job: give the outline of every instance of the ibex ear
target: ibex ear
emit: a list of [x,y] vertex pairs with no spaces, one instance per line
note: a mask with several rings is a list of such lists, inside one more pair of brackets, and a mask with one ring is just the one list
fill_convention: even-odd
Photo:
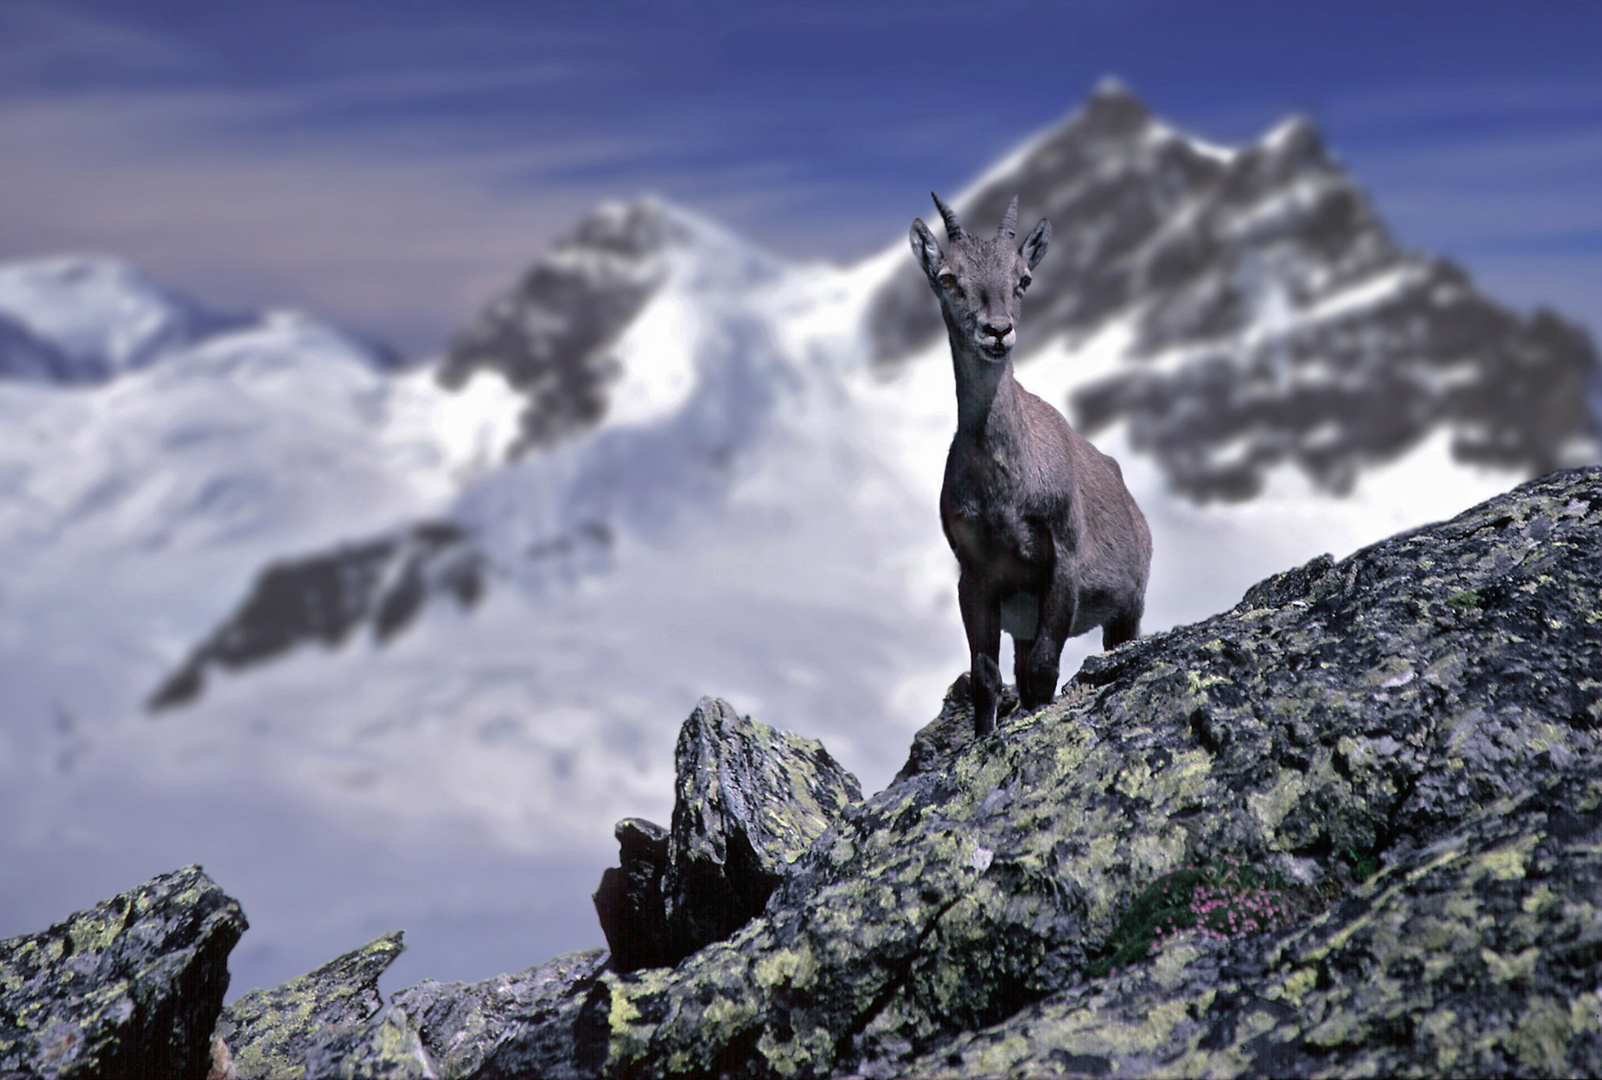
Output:
[[1020,245],[1019,252],[1025,259],[1029,268],[1034,269],[1046,254],[1052,231],[1049,220],[1043,218],[1031,231]]
[[933,280],[941,267],[943,259],[939,246],[932,232],[921,219],[915,219],[911,227],[910,238],[912,249],[921,266],[928,277]]

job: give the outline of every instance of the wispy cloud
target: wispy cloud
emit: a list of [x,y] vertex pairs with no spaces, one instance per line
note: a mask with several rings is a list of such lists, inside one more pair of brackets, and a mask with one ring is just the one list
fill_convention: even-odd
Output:
[[201,73],[208,67],[202,55],[171,36],[154,33],[129,24],[97,17],[65,4],[9,1],[0,7],[0,86],[9,92],[56,89],[77,85],[105,84],[111,81]]
[[215,77],[207,58],[175,40],[63,8],[26,5],[6,10],[0,42],[0,146],[8,159],[0,183],[9,226],[0,236],[0,259],[86,249],[118,254],[215,303],[307,306],[397,340],[409,352],[431,350],[599,200],[659,192],[727,222],[737,230],[803,254],[854,252],[880,240],[872,210],[825,170],[757,151],[731,160],[729,145],[740,122],[647,99],[604,124],[581,110],[518,107],[521,102],[572,99],[619,76],[606,65],[534,56],[478,66],[447,55],[428,66],[372,67],[260,85]]

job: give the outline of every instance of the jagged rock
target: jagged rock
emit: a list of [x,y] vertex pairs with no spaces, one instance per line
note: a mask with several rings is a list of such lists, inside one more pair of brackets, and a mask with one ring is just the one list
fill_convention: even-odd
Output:
[[791,734],[742,716],[721,699],[702,698],[681,729],[675,749],[676,794],[662,887],[667,941],[672,963],[711,942],[723,940],[762,910],[774,888],[815,841],[850,806],[863,798],[856,778],[837,764],[819,742]]
[[618,822],[615,833],[620,845],[620,867],[607,869],[593,900],[613,955],[612,969],[622,972],[673,964],[710,942],[722,940],[758,913],[791,866],[848,806],[861,801],[860,785],[816,740],[805,739],[739,715],[726,701],[704,697],[683,725],[676,746],[676,795],[671,831],[637,817]]
[[[1316,128],[1306,120],[1287,121],[1255,144],[1234,150],[1210,146],[1161,123],[1127,88],[1108,82],[1078,111],[988,178],[955,208],[971,229],[992,228],[1017,194],[1027,221],[1049,216],[1059,241],[1036,270],[1025,312],[1023,349],[1082,341],[1119,321],[1131,332],[1127,353],[1112,373],[1076,390],[1067,405],[1077,428],[1089,435],[1123,421],[1133,446],[1154,455],[1175,490],[1198,500],[1251,498],[1274,467],[1289,463],[1330,491],[1347,491],[1363,467],[1394,458],[1443,426],[1453,433],[1453,457],[1537,473],[1598,460],[1598,434],[1585,394],[1598,369],[1596,350],[1582,330],[1547,311],[1526,318],[1486,298],[1459,266],[1398,247],[1362,189],[1327,151]],[[894,364],[938,338],[943,326],[924,276],[910,257],[872,300],[867,323],[881,364]]]
[[[1381,542],[1337,563],[1324,558],[1253,588],[1234,610],[1093,657],[1054,706],[1007,719],[996,736],[901,780],[839,818],[779,886],[761,917],[669,969],[603,974],[557,1027],[598,1074],[801,1076],[1067,1072],[1110,1075],[1411,1074],[1580,1075],[1602,1072],[1599,845],[1602,841],[1602,634],[1602,469],[1551,474],[1444,523]],[[1184,934],[1103,978],[1093,974],[1134,901],[1173,871],[1228,858],[1278,876],[1309,913],[1259,934]]]
[[668,830],[644,819],[630,817],[619,822],[613,831],[620,846],[620,866],[606,869],[593,899],[612,957],[612,967],[619,972],[669,964],[674,961],[667,948],[662,882],[668,859]]
[[[971,742],[974,734],[970,674],[964,671],[948,689],[937,718],[916,733],[906,762],[895,778],[898,782],[915,775],[941,769]],[[1019,701],[1016,686],[1004,685],[998,704],[998,718],[1005,718],[1017,708]]]
[[595,1058],[578,1054],[575,1030],[584,1030],[580,1017],[587,995],[610,958],[604,949],[565,954],[518,975],[505,975],[468,986],[427,981],[393,995],[391,1015],[401,1011],[418,1034],[443,1080],[539,1077],[553,1080],[594,1075]]
[[211,1032],[228,986],[227,955],[248,925],[238,903],[220,890],[197,865],[160,876],[43,931],[0,941],[0,1076],[112,1078],[133,1077],[204,1078],[211,1063]]
[[368,1035],[368,1023],[378,1017],[384,1004],[377,986],[380,975],[404,951],[403,932],[394,931],[276,988],[250,991],[224,1010],[216,1023],[215,1036],[225,1043],[237,1080],[272,1080],[339,1075],[328,1071],[329,1050],[338,1047],[338,1058],[349,1058]]

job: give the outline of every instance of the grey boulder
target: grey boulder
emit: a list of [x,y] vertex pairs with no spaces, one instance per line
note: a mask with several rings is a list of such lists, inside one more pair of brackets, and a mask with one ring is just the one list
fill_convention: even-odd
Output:
[[227,956],[247,926],[241,907],[196,866],[187,866],[79,912],[42,932],[0,940],[0,1077],[29,1076],[60,1078],[204,1078],[211,1065],[211,1037],[228,985]]

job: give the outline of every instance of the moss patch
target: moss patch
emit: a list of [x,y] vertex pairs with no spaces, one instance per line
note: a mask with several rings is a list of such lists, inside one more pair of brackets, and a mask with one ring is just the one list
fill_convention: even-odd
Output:
[[1255,868],[1228,857],[1206,867],[1191,866],[1163,875],[1135,897],[1104,946],[1104,956],[1088,965],[1087,972],[1092,978],[1104,978],[1113,971],[1152,956],[1163,938],[1199,928],[1204,934],[1221,939],[1265,931],[1285,924],[1303,905],[1280,873]]

